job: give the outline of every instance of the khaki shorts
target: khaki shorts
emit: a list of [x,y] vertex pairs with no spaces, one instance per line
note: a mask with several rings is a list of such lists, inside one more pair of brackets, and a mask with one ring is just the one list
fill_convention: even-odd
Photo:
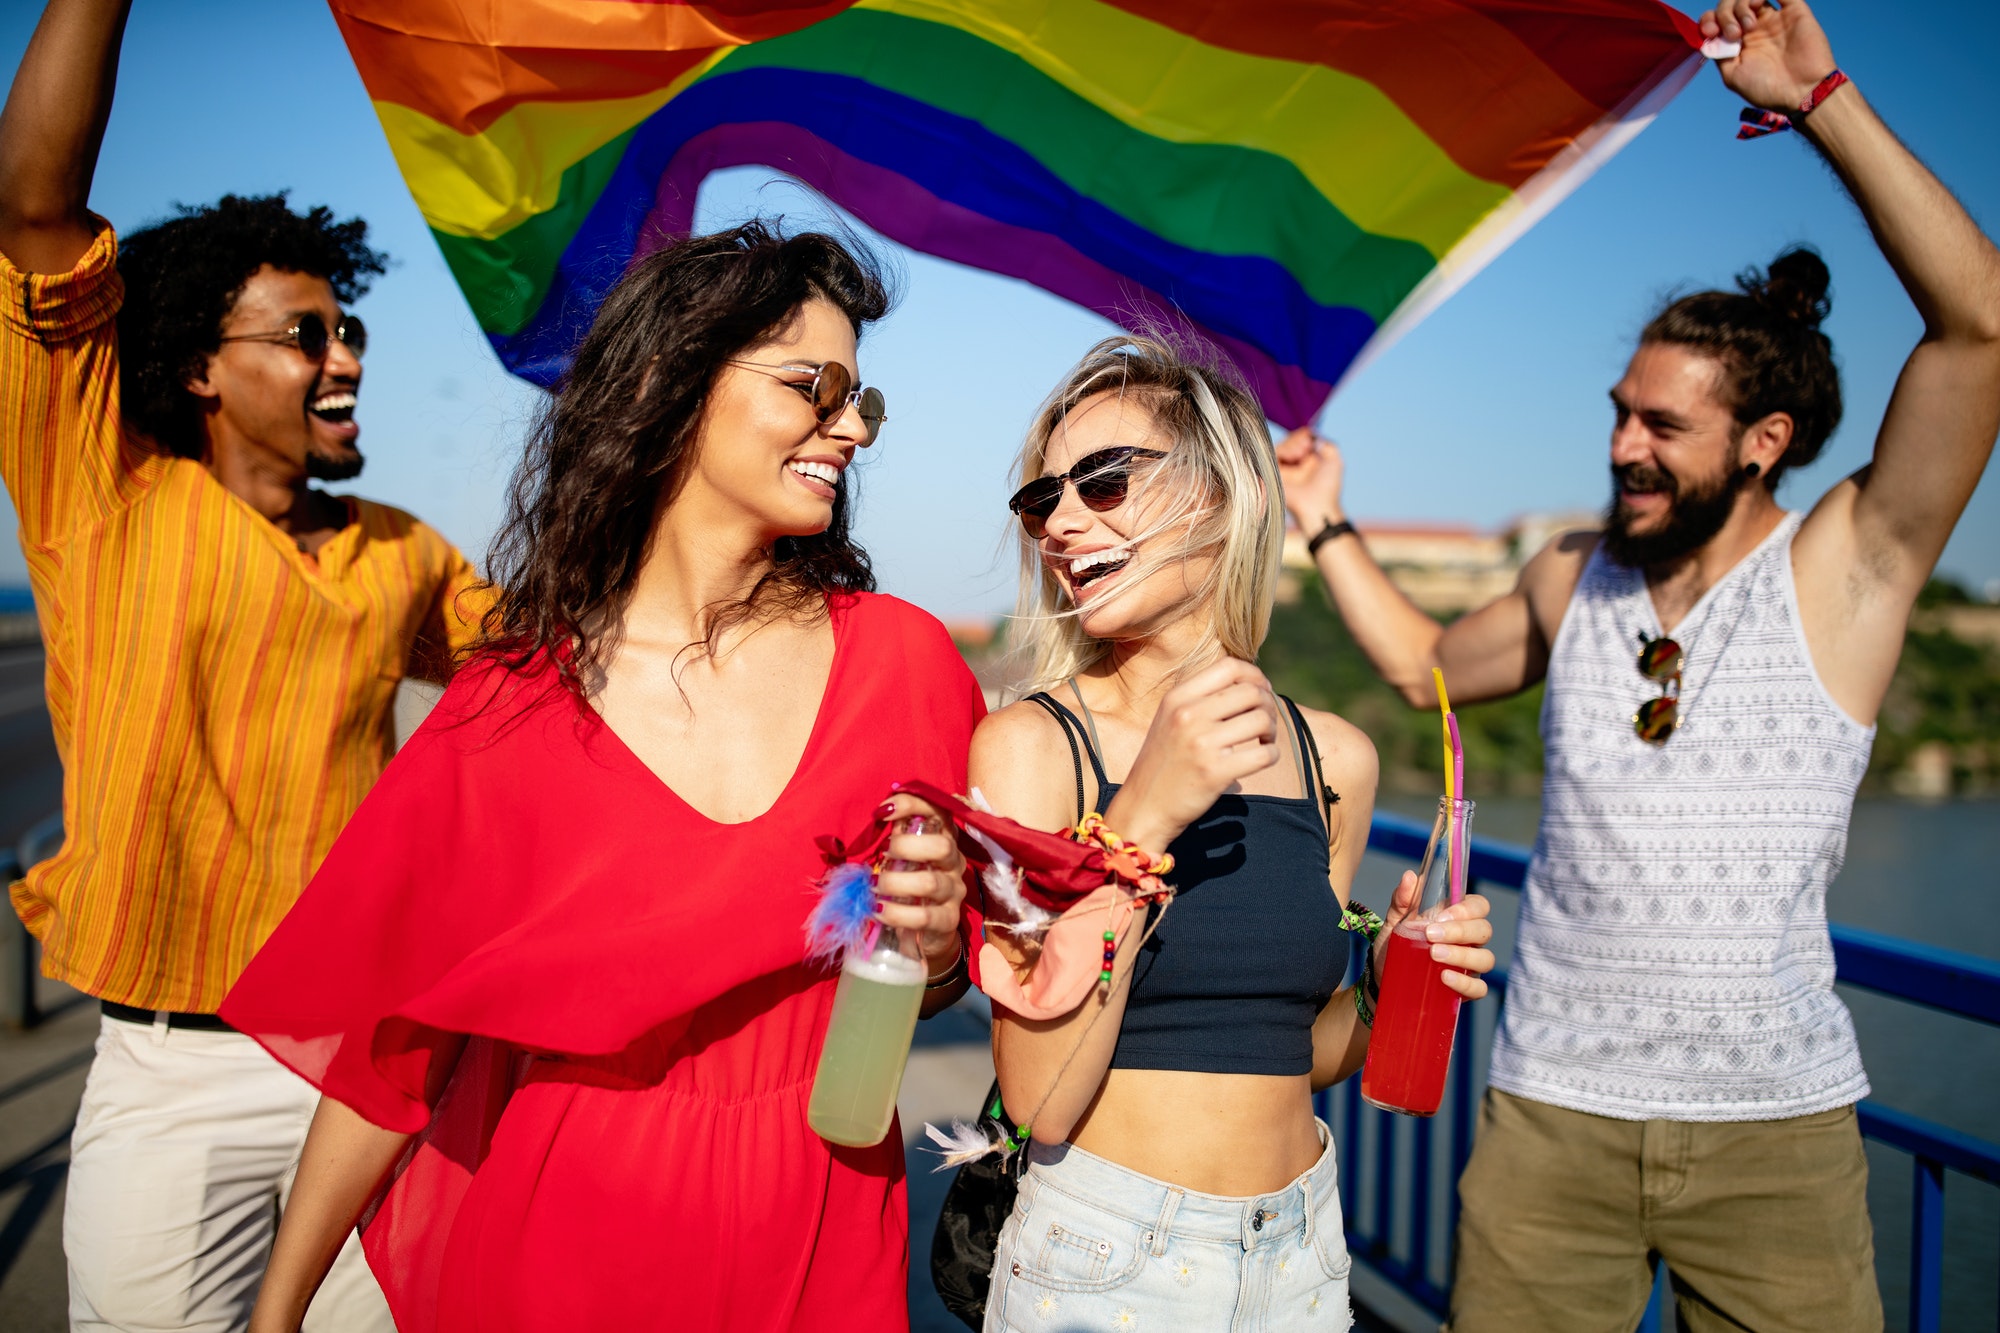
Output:
[[1462,1205],[1450,1328],[1455,1333],[1632,1333],[1649,1297],[1655,1254],[1669,1264],[1681,1328],[1691,1333],[1750,1330],[1754,1333],[1877,1333],[1884,1327],[1866,1201],[1867,1167],[1853,1107],[1779,1121],[1733,1122],[1626,1121],[1581,1113],[1489,1090],[1474,1151],[1459,1185]]

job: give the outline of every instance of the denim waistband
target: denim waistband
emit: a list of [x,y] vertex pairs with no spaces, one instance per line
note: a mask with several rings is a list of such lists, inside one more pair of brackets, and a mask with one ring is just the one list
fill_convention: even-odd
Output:
[[1149,1177],[1069,1144],[1047,1145],[1034,1141],[1027,1150],[1028,1178],[1038,1188],[1052,1188],[1087,1204],[1153,1229],[1162,1241],[1168,1235],[1189,1239],[1240,1243],[1246,1251],[1284,1239],[1300,1245],[1313,1241],[1314,1217],[1337,1192],[1338,1176],[1332,1135],[1324,1122],[1314,1119],[1323,1147],[1317,1162],[1283,1188],[1257,1195],[1236,1197],[1202,1193]]

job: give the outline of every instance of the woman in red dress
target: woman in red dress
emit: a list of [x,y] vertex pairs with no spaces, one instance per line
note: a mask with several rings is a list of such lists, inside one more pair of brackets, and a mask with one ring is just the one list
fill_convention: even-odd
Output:
[[[803,963],[804,922],[824,863],[816,837],[851,834],[904,778],[962,790],[970,731],[984,710],[976,685],[936,620],[872,591],[866,558],[848,537],[852,490],[843,473],[883,421],[882,395],[857,383],[856,336],[888,303],[877,277],[831,237],[780,237],[757,225],[677,244],[638,262],[606,302],[528,448],[494,566],[504,596],[487,641],[361,807],[297,906],[242,977],[221,1012],[323,1090],[252,1323],[259,1333],[292,1332],[346,1232],[362,1219],[364,1244],[404,1333],[573,1329],[883,1330],[906,1327],[907,1222],[900,1133],[869,1149],[833,1148],[808,1129],[806,1109],[835,974]],[[889,853],[929,868],[883,874],[884,919],[922,932],[934,1012],[962,992],[961,859],[949,837],[899,835]],[[895,816],[929,808],[899,794]]]

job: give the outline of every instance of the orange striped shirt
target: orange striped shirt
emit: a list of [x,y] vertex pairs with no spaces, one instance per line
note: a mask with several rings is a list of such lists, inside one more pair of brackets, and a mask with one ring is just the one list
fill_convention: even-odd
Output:
[[43,945],[44,972],[104,999],[150,1008],[210,1012],[303,888],[392,753],[392,703],[398,681],[427,662],[436,676],[485,608],[472,565],[439,534],[397,509],[349,498],[352,522],[311,556],[194,461],[165,455],[121,428],[115,314],[123,296],[108,224],[76,268],[66,275],[24,275],[0,256],[0,474],[15,505],[47,651],[46,696],[64,772],[65,845],[11,888],[14,908]]

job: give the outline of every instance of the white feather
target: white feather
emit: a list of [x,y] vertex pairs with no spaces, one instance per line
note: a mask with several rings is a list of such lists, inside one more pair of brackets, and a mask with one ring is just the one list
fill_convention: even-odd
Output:
[[933,1171],[942,1171],[963,1165],[1002,1150],[1002,1144],[996,1143],[982,1126],[954,1119],[948,1133],[927,1122],[924,1127],[929,1138],[941,1147],[940,1164]]
[[[1011,856],[995,841],[978,830],[967,827],[967,831],[990,856],[990,864],[982,871],[981,878],[988,892],[1005,911],[1006,919],[992,921],[996,926],[1018,935],[1038,935],[1044,932],[1056,916],[1026,899],[1020,888],[1022,873]],[[968,804],[984,813],[995,813],[980,791],[974,787],[968,794]]]

